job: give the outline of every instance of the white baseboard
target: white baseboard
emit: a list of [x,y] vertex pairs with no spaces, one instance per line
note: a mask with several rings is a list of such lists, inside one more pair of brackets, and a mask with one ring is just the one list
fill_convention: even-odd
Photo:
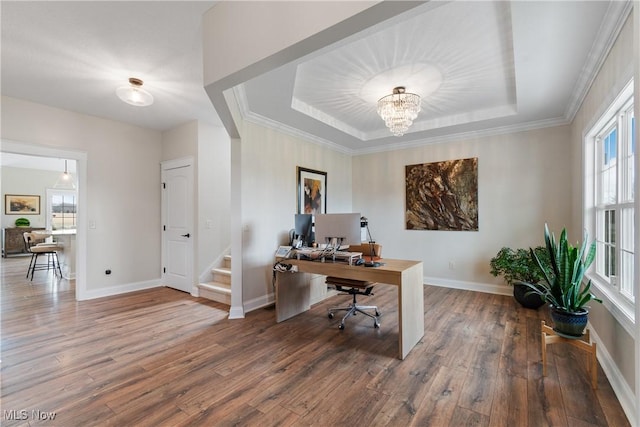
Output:
[[119,285],[111,287],[94,290],[87,290],[80,296],[79,300],[87,300],[122,294],[147,289],[158,287],[162,286],[160,278],[152,280]]
[[486,293],[502,295],[513,295],[513,289],[511,286],[505,285],[488,284],[447,279],[432,277],[424,277],[423,282],[428,285],[457,289],[481,292]]
[[624,379],[615,362],[595,332],[594,328],[588,323],[591,338],[597,345],[597,358],[605,374],[611,385],[613,390],[621,405],[631,426],[637,425],[636,422],[635,396],[633,391]]
[[246,316],[244,314],[245,312],[243,306],[231,306],[229,312],[228,320],[229,319],[242,319]]
[[266,307],[275,303],[275,295],[272,291],[272,293],[253,299],[245,303],[244,306],[245,312],[250,312],[262,308]]
[[[597,349],[597,358],[601,365],[631,425],[636,425],[636,421],[635,396],[632,390],[624,379],[615,362],[595,332],[593,327],[589,327],[592,340],[598,344]],[[475,291],[494,294],[505,295],[512,295],[513,291],[511,286],[460,281],[433,277],[424,277],[424,283],[430,285],[465,290]]]

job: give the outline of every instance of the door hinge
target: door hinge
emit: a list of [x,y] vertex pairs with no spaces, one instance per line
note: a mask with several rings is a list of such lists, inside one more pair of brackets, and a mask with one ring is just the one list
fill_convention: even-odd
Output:
[[163,273],[166,273],[166,267],[163,268]]
[[166,231],[166,225],[163,225],[163,231]]
[[163,189],[166,189],[166,184],[164,181],[162,184]]

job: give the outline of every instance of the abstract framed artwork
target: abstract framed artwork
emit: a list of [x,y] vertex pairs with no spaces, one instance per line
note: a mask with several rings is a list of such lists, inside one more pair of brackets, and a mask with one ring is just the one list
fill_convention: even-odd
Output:
[[326,213],[327,194],[327,172],[318,171],[297,166],[298,184],[297,200],[298,208],[298,213],[317,214],[322,214]]
[[40,215],[40,195],[21,195],[5,194],[5,214],[10,215]]
[[421,164],[407,165],[405,171],[406,198],[405,215],[406,230],[439,230],[462,231],[478,231],[478,158],[473,158],[463,159]]

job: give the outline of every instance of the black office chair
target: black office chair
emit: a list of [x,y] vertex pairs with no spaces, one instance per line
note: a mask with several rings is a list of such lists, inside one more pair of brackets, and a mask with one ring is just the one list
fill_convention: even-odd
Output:
[[[343,293],[352,295],[352,303],[346,307],[336,307],[329,309],[328,315],[329,319],[333,319],[336,311],[347,311],[339,325],[339,329],[343,330],[345,327],[344,321],[350,316],[355,316],[358,312],[374,319],[374,328],[379,328],[380,324],[379,319],[380,313],[377,306],[370,306],[358,305],[356,299],[357,295],[369,296],[374,294],[372,292],[375,282],[364,281],[340,278],[331,276],[327,276],[325,283],[332,286],[337,290]],[[381,244],[365,244],[361,245],[348,247],[350,252],[362,252],[365,260],[371,262],[381,256]],[[373,310],[375,315],[370,313],[364,310]]]
[[[49,235],[38,233],[32,233],[26,232],[22,234],[25,245],[25,249],[32,255],[26,277],[28,278],[30,274],[32,281],[35,270],[48,270],[52,267],[56,276],[58,272],[62,278],[62,275],[57,253],[58,251],[63,250],[63,247],[56,243],[38,243],[39,241],[43,241]],[[38,257],[41,255],[47,255],[47,262],[38,264]]]

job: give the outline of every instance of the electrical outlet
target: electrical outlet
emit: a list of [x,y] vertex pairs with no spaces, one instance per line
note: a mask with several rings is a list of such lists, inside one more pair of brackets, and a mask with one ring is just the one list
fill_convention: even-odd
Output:
[[455,269],[455,265],[453,261],[449,261],[449,268],[450,270],[454,270]]

